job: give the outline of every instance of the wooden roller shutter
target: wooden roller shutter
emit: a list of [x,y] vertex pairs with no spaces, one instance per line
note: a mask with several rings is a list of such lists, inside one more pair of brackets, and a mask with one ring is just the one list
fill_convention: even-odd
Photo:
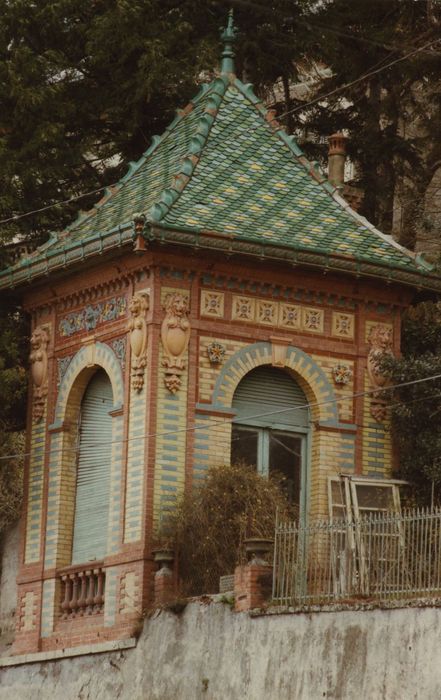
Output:
[[[270,427],[277,425],[293,429],[297,427],[309,427],[309,409],[297,408],[308,403],[304,392],[292,377],[282,370],[270,367],[259,367],[249,372],[240,382],[235,392],[233,400],[233,409],[237,412],[233,422]],[[264,413],[268,414],[257,418],[253,417]]]
[[93,376],[86,389],[81,405],[79,447],[78,461],[72,559],[73,564],[102,559],[106,553],[107,530],[109,503],[109,486],[112,432],[112,419],[108,412],[112,410],[113,402],[111,383],[106,373],[100,370]]

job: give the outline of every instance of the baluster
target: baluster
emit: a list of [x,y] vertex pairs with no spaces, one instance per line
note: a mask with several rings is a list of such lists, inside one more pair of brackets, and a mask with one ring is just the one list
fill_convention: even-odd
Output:
[[80,596],[78,600],[79,615],[84,615],[85,611],[86,604],[87,588],[87,580],[86,571],[78,572],[78,576],[81,582],[80,592]]
[[95,581],[92,570],[88,570],[85,572],[88,582],[88,592],[86,600],[87,610],[87,614],[92,614],[93,610],[94,599],[95,591]]
[[97,569],[93,572],[97,577],[97,590],[96,594],[94,598],[94,602],[96,607],[95,609],[96,613],[101,612],[104,600],[104,574],[102,569]]
[[70,602],[69,607],[71,611],[72,618],[76,617],[76,613],[78,606],[78,591],[79,581],[78,576],[75,572],[75,574],[69,574],[72,581],[72,596]]
[[63,611],[62,615],[62,619],[68,619],[70,606],[71,594],[71,581],[69,575],[65,575],[61,577],[64,587],[64,599],[61,605],[61,610]]

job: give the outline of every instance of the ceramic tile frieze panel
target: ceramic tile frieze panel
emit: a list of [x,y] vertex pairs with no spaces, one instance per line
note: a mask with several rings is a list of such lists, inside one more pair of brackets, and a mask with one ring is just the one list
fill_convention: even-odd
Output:
[[324,334],[324,310],[318,308],[293,304],[237,295],[232,296],[232,311],[231,320],[236,321],[248,322],[273,327],[278,327],[320,334]]
[[332,330],[331,332],[333,336],[343,338],[350,340],[354,339],[354,315],[349,313],[333,312],[332,315]]
[[278,316],[278,307],[277,302],[260,300],[257,300],[256,309],[256,317],[257,323],[267,325],[273,326],[277,324]]
[[320,334],[324,333],[324,312],[322,309],[318,309],[310,307],[302,307],[302,330]]
[[288,304],[290,303],[279,302],[279,308],[278,325],[281,327],[296,330],[300,330],[301,326],[301,307],[298,305]]
[[81,332],[94,330],[98,326],[104,323],[116,320],[126,315],[127,309],[127,301],[125,296],[118,296],[96,304],[90,304],[66,315],[61,318],[58,323],[58,332],[61,337],[66,338]]
[[224,318],[224,294],[220,292],[213,292],[209,290],[201,290],[201,297],[200,314],[205,317],[220,318]]
[[256,301],[254,298],[242,296],[233,295],[232,312],[232,320],[239,320],[245,322],[256,322],[255,314],[256,310]]

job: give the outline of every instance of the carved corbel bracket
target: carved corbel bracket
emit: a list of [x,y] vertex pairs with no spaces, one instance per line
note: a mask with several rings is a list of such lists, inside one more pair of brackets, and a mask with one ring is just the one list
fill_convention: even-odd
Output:
[[167,295],[164,304],[165,316],[162,323],[161,330],[161,337],[164,353],[162,362],[165,369],[165,376],[164,381],[167,388],[173,394],[177,392],[181,385],[181,377],[186,368],[186,361],[185,357],[190,337],[190,322],[188,318],[189,311],[188,304],[188,299],[183,293],[175,292]]
[[31,366],[31,374],[33,382],[33,417],[35,421],[40,421],[43,415],[48,391],[48,347],[50,339],[50,325],[40,325],[35,328],[32,334],[30,343],[31,345],[31,352],[29,358]]
[[139,392],[143,389],[145,369],[147,362],[147,336],[146,313],[149,308],[149,294],[148,290],[135,292],[129,303],[129,312],[131,317],[128,323],[127,329],[129,334],[131,353],[131,380],[133,390]]
[[371,328],[368,340],[370,347],[367,360],[367,369],[371,387],[374,391],[371,395],[370,413],[377,422],[384,422],[387,416],[387,400],[382,390],[388,385],[389,381],[388,375],[382,370],[381,363],[386,356],[392,356],[392,329],[384,324],[377,324]]

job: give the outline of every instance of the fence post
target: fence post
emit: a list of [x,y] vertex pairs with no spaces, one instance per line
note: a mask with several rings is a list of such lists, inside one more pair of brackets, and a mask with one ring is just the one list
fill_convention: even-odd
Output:
[[272,540],[253,539],[245,540],[246,549],[250,559],[246,565],[238,565],[235,570],[234,583],[235,611],[240,612],[262,607],[266,600],[270,599],[272,588],[272,566],[267,561],[265,557],[272,545]]
[[159,564],[159,568],[154,577],[154,605],[163,605],[171,601],[176,595],[173,572],[172,568],[174,557],[174,553],[170,550],[154,550],[154,559]]

